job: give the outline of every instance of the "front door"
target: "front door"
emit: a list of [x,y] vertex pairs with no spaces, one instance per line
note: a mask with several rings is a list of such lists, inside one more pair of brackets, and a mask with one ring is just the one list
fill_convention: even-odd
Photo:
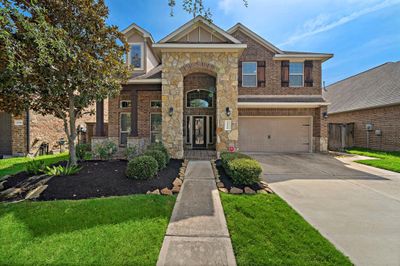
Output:
[[206,148],[206,117],[204,116],[194,116],[193,119],[193,148]]

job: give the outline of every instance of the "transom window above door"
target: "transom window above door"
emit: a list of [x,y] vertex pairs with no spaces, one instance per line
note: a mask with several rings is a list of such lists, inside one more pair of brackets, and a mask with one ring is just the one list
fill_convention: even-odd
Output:
[[242,62],[242,87],[257,87],[257,62]]
[[207,90],[192,90],[194,91],[189,91],[187,94],[187,101],[186,105],[187,107],[198,108],[209,108],[213,107],[214,101],[214,92]]

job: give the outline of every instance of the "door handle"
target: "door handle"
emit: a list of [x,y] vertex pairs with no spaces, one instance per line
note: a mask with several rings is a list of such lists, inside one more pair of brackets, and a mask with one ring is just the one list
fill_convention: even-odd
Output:
[[271,135],[268,135],[267,138],[270,139],[271,139]]

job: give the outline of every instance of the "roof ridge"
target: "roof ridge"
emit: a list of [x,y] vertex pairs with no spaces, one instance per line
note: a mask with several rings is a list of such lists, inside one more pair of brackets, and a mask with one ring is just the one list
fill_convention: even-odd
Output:
[[[330,87],[334,85],[342,82],[355,77],[376,69],[381,67],[387,64],[395,63],[390,61],[388,61],[390,62],[386,62],[379,65],[363,71],[358,73],[345,78],[341,80],[335,82],[331,84],[326,87],[326,91],[328,91]],[[398,63],[397,61],[396,63]]]

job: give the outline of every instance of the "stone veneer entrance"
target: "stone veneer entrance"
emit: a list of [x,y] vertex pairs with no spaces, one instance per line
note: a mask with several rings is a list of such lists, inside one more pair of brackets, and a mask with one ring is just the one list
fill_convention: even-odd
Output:
[[[184,158],[185,135],[184,128],[185,123],[184,118],[184,78],[192,74],[197,73],[207,74],[215,78],[216,91],[215,112],[215,123],[216,127],[215,132],[215,148],[217,152],[225,151],[231,146],[236,147],[238,139],[238,110],[237,106],[238,86],[238,62],[239,52],[229,52],[225,51],[211,52],[197,51],[199,52],[187,52],[169,51],[167,50],[162,52],[162,60],[163,64],[162,75],[162,136],[163,142],[173,158]],[[226,131],[225,124],[230,124],[230,128]],[[229,117],[226,111],[228,109]]]

